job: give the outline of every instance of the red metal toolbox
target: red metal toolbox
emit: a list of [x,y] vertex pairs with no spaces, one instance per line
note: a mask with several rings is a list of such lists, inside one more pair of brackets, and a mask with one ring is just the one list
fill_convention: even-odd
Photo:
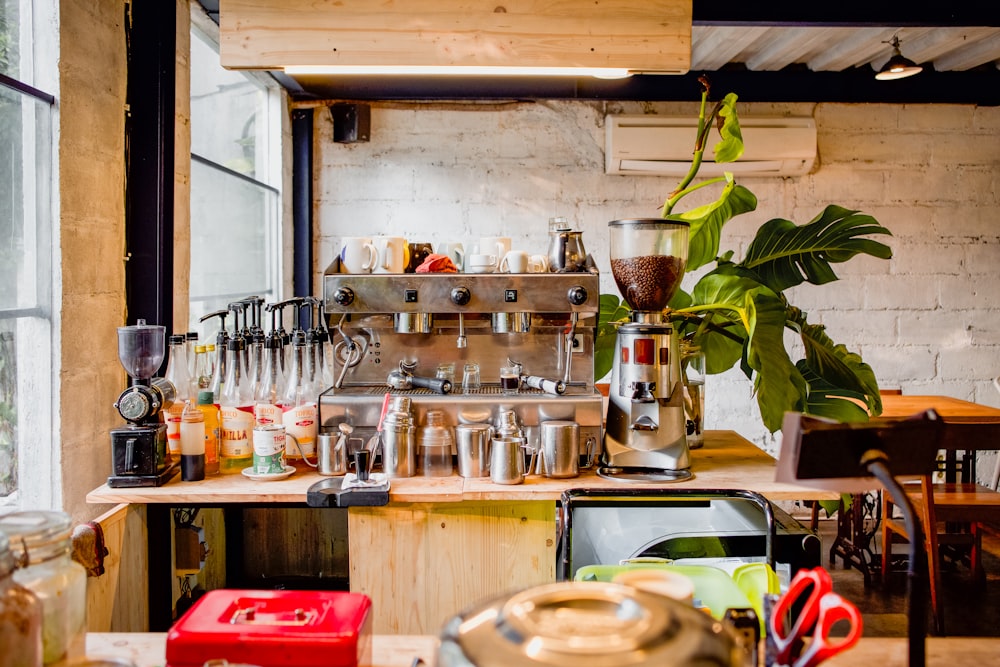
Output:
[[363,594],[331,591],[270,591],[221,589],[208,592],[191,607],[170,629],[166,643],[166,660],[168,667],[201,667],[207,660],[224,659],[231,663],[242,663],[264,667],[353,667],[371,662],[371,600]]

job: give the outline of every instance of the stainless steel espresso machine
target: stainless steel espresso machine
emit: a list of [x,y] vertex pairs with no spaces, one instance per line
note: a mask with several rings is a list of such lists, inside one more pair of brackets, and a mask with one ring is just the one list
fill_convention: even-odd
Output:
[[[595,323],[599,309],[599,275],[590,272],[509,274],[501,273],[341,274],[334,265],[324,275],[323,302],[334,346],[335,384],[320,396],[320,423],[323,430],[336,431],[342,422],[353,426],[354,444],[366,442],[378,426],[384,395],[408,397],[415,424],[425,424],[428,410],[442,411],[446,424],[496,423],[513,411],[530,447],[538,442],[540,423],[551,420],[569,420],[579,423],[581,456],[588,440],[601,442],[602,398],[594,388],[593,365]],[[514,362],[521,367],[520,387],[515,394],[503,393],[500,368]],[[463,386],[463,369],[466,364],[478,364],[482,384],[473,390]],[[445,392],[445,379],[450,380],[450,393]]]
[[687,259],[688,223],[656,219],[615,220],[608,224],[612,273],[622,297],[631,310],[629,321],[619,326],[610,384],[603,464],[599,471],[602,476],[621,480],[678,481],[691,477],[678,340],[663,311],[681,283]]
[[135,325],[118,328],[118,342],[119,360],[131,379],[131,384],[119,397],[115,404],[119,414],[129,423],[110,431],[114,474],[108,477],[108,487],[123,487],[159,486],[170,480],[179,470],[178,463],[172,460],[167,449],[166,426],[162,418],[162,411],[170,407],[176,394],[175,385],[166,379],[153,377],[162,362],[165,351],[165,326],[147,325],[143,319]]

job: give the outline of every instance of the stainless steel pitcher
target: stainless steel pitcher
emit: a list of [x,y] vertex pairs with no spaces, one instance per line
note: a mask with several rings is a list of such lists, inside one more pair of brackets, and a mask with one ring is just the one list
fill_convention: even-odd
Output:
[[[524,483],[525,471],[524,451],[527,447],[524,437],[494,437],[491,443],[490,476],[492,482],[496,484],[511,485]],[[537,450],[532,450],[532,455],[527,469],[530,470],[534,468]]]

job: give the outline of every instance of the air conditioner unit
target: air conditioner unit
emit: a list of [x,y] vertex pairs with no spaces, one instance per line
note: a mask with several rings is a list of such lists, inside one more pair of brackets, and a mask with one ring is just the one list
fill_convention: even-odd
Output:
[[[606,119],[606,174],[682,176],[688,172],[693,152],[697,125],[695,118],[652,115],[608,115]],[[714,147],[720,139],[717,131],[712,129],[698,177],[722,175],[724,171],[747,176],[798,176],[807,174],[814,165],[817,149],[815,121],[810,117],[751,117],[739,119],[745,148],[743,156],[737,162],[718,164],[714,162]]]

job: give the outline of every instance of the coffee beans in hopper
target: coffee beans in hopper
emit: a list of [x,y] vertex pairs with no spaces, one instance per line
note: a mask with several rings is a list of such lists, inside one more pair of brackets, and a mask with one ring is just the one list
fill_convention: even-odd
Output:
[[645,311],[659,311],[664,309],[679,285],[685,268],[685,261],[678,257],[663,255],[641,256],[611,260],[612,272],[619,290],[625,300],[634,310]]

